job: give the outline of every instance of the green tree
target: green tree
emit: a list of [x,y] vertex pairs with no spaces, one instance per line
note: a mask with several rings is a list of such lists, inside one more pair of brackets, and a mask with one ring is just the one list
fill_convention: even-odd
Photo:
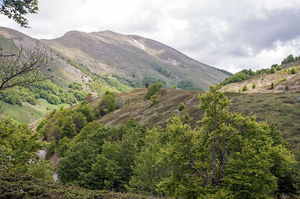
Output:
[[273,73],[277,72],[276,71],[276,68],[274,67],[272,67],[270,72]]
[[70,139],[74,137],[77,133],[76,132],[76,127],[73,123],[73,121],[71,117],[68,117],[66,120],[65,124],[62,127],[60,131],[60,133],[59,138],[62,139],[65,137],[70,138]]
[[49,160],[54,153],[56,149],[56,141],[55,137],[52,137],[49,145],[47,149],[46,155],[45,158],[47,160]]
[[255,89],[256,87],[256,83],[253,83],[252,85],[252,89]]
[[77,133],[79,133],[83,127],[84,128],[87,124],[87,120],[85,116],[80,112],[75,112],[72,116],[73,122],[75,125]]
[[2,0],[0,6],[0,14],[4,14],[4,15],[8,16],[9,19],[12,19],[17,22],[16,23],[20,24],[21,27],[29,28],[28,23],[28,21],[24,16],[28,14],[32,14],[37,13],[38,9],[38,0]]
[[271,89],[274,89],[274,83],[272,81],[271,85]]
[[29,165],[29,159],[33,158],[37,158],[37,151],[42,148],[46,146],[46,144],[40,141],[40,135],[38,132],[32,133],[28,126],[29,125],[15,123],[9,118],[2,118],[0,121],[0,170],[7,170],[19,167],[23,168],[27,168]]
[[159,93],[157,94],[161,93],[162,84],[157,82],[153,84],[147,89],[147,92],[144,96],[144,100],[148,100],[154,95],[157,93]]
[[281,66],[279,64],[276,68],[277,71],[282,70]]
[[174,165],[168,169],[170,169],[169,177],[165,178],[159,185],[159,189],[171,196],[179,197],[198,198],[222,198],[263,198],[272,197],[276,190],[277,184],[277,176],[288,170],[293,160],[291,153],[286,147],[286,145],[282,140],[280,132],[276,130],[275,124],[269,126],[265,123],[257,123],[254,116],[249,117],[245,117],[238,113],[231,112],[225,107],[232,103],[225,97],[224,92],[219,92],[220,86],[215,87],[210,87],[210,91],[198,97],[201,103],[197,108],[205,110],[205,116],[200,122],[202,125],[199,130],[196,129],[192,130],[190,126],[181,122],[180,117],[174,117],[172,123],[169,124],[167,128],[170,132],[170,144],[160,150],[160,155],[159,162],[169,161],[170,165]]
[[242,89],[242,92],[244,92],[248,90],[248,88],[246,84],[245,84]]
[[95,115],[98,116],[100,115],[103,116],[106,114],[115,110],[116,104],[115,100],[116,96],[114,93],[110,93],[109,91],[106,91],[105,95],[101,98],[99,103],[95,110]]
[[36,163],[30,166],[28,170],[28,173],[33,176],[40,179],[47,181],[52,182],[54,181],[53,176],[53,172],[51,171],[51,167],[47,165],[48,164],[44,161],[38,161],[38,163]]
[[65,155],[66,151],[70,148],[69,147],[71,140],[69,138],[65,137],[64,138],[60,140],[57,148],[57,155],[60,157],[65,157]]

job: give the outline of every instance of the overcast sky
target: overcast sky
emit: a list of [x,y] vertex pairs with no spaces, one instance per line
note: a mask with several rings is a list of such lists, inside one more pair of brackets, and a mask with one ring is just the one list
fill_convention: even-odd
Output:
[[176,49],[196,60],[234,73],[245,68],[255,70],[269,67],[274,63],[280,64],[282,60],[290,54],[300,56],[300,0],[125,0],[39,0],[39,14],[28,15],[30,29],[21,28],[13,21],[0,14],[0,25],[18,30],[34,38],[41,39],[51,39],[63,36],[67,31],[76,30],[90,32],[109,30],[123,34],[133,34],[159,41]]

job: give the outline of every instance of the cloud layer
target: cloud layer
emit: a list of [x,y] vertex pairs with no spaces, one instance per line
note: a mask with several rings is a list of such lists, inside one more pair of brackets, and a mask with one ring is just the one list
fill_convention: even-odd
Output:
[[294,0],[264,0],[256,1],[246,0],[242,1],[230,0],[163,0],[142,1],[130,0],[125,1],[117,0],[104,1],[94,0],[42,0],[39,6],[39,15],[28,15],[31,29],[21,29],[17,24],[0,14],[1,25],[18,30],[35,38],[51,39],[62,36],[69,30],[76,30],[88,32],[110,30],[124,34],[134,34],[153,39],[166,44],[201,62],[232,72],[236,72],[245,68],[254,70],[269,67],[274,63],[280,63],[282,59],[290,54],[300,55],[300,1]]

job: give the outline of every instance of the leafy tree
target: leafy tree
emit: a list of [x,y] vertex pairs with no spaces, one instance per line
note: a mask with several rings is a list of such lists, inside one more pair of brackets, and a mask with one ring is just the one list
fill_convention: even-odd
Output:
[[282,70],[281,66],[279,65],[275,67],[277,68],[276,69],[277,71]]
[[272,67],[270,72],[273,73],[277,72],[276,71],[276,68],[274,67]]
[[277,186],[277,176],[288,170],[293,160],[291,153],[286,147],[286,145],[282,140],[280,132],[276,130],[275,124],[269,126],[265,123],[257,123],[254,116],[249,117],[245,117],[238,113],[230,112],[226,108],[231,102],[225,97],[224,92],[218,92],[221,86],[210,87],[210,92],[199,96],[201,103],[198,108],[205,110],[205,116],[201,121],[202,125],[199,130],[192,130],[190,126],[181,122],[180,117],[174,117],[173,122],[166,127],[170,132],[170,143],[160,151],[159,162],[169,161],[170,165],[174,165],[170,169],[169,177],[165,178],[159,185],[159,189],[171,196],[193,198],[199,197],[204,198],[265,198],[273,196]]
[[0,120],[0,126],[0,170],[7,170],[19,167],[26,168],[29,164],[29,159],[37,157],[37,151],[47,144],[40,142],[40,134],[36,132],[32,133],[28,126],[29,125],[15,123],[9,118],[5,118]]
[[177,87],[184,90],[195,90],[194,86],[191,81],[180,81],[179,83],[178,81],[178,86]]
[[144,97],[144,100],[148,100],[154,95],[157,93],[160,93],[161,92],[162,84],[157,82],[153,84],[148,88],[147,92]]
[[149,84],[148,83],[145,83],[145,86],[148,90]]
[[109,91],[106,91],[105,95],[101,98],[99,103],[95,110],[95,115],[98,116],[100,115],[103,116],[106,114],[115,110],[116,106],[115,100],[116,96],[114,93],[110,93]]
[[256,83],[253,83],[252,85],[252,89],[255,89],[256,87]]
[[[17,54],[12,54],[5,55],[0,52],[0,90],[4,90],[4,89],[16,86],[24,85],[28,85],[34,82],[40,81],[44,81],[47,77],[44,76],[41,72],[45,67],[49,67],[52,63],[53,58],[46,49],[36,45],[36,47],[30,50],[26,50],[22,48]],[[7,2],[12,2],[10,1],[4,1]]]
[[65,137],[64,138],[60,140],[58,145],[57,152],[58,156],[61,157],[65,157],[65,154],[68,149],[69,149],[69,145],[71,141],[69,138]]
[[246,84],[245,84],[242,89],[242,92],[244,92],[248,90],[248,88]]
[[65,137],[70,138],[70,139],[74,137],[76,134],[76,127],[73,123],[73,121],[71,117],[68,117],[66,120],[65,124],[62,127],[60,131],[60,133],[59,138],[62,139]]
[[272,81],[271,85],[271,89],[274,89],[274,83]]
[[47,160],[49,160],[54,153],[56,148],[56,141],[55,137],[52,137],[49,145],[47,149],[47,150],[45,158]]
[[38,161],[38,163],[36,163],[30,166],[28,170],[28,173],[33,176],[37,178],[42,179],[46,181],[53,182],[53,172],[51,171],[51,167],[47,165],[48,164],[44,161]]
[[72,116],[73,122],[75,125],[77,133],[79,133],[84,126],[86,126],[87,122],[87,120],[85,116],[80,112],[75,112]]
[[16,23],[20,24],[21,27],[29,28],[28,23],[28,21],[24,16],[30,13],[30,14],[37,13],[38,9],[38,0],[2,0],[0,6],[0,14],[4,14],[4,15],[8,16],[9,19],[12,19],[17,22]]

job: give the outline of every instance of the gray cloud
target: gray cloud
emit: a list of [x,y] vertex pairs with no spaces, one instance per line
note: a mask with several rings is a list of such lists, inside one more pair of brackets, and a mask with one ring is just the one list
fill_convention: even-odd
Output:
[[300,25],[300,1],[294,0],[289,1],[283,0],[262,0],[258,1],[246,0],[241,1],[231,0],[191,0],[187,1],[175,0],[163,0],[141,1],[129,0],[125,1],[117,0],[106,1],[90,0],[42,0],[39,5],[40,11],[38,15],[27,15],[32,29],[21,29],[12,21],[0,15],[1,25],[16,29],[35,38],[44,38],[48,39],[63,36],[68,30],[76,30],[88,32],[110,30],[124,34],[135,34],[157,40],[179,50],[198,61],[235,72],[244,68],[250,68],[255,69],[267,67],[274,63],[279,63],[286,56],[290,54],[300,54]]

